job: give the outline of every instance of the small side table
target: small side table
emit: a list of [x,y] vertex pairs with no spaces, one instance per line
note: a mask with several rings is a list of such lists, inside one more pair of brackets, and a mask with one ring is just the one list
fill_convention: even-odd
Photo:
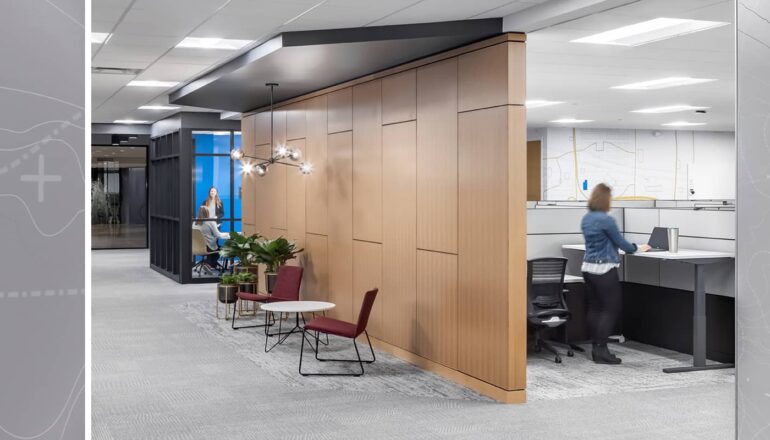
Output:
[[[303,327],[299,324],[301,314],[306,313],[320,313],[337,307],[334,303],[319,301],[278,301],[276,302],[262,304],[259,308],[267,312],[295,314],[295,323],[292,329],[286,332],[282,331],[281,326],[282,320],[278,318],[279,326],[279,330],[275,333],[269,333],[268,326],[265,326],[265,352],[268,352],[281,343],[293,333],[303,333]],[[278,336],[278,341],[268,348],[268,339],[272,336]]]

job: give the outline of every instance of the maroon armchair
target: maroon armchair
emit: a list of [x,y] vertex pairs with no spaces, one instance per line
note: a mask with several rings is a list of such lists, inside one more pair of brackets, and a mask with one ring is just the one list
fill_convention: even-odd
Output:
[[[241,292],[237,292],[236,307],[239,300],[266,303],[282,301],[298,301],[303,271],[303,267],[283,265],[279,268],[276,283],[274,287],[272,295],[265,295],[257,293]],[[266,327],[270,326],[275,322],[268,322],[268,313],[265,311],[265,324],[235,327],[235,313],[233,313],[232,324],[233,329],[261,327]]]
[[[376,360],[374,352],[366,329],[368,321],[378,290],[377,288],[366,292],[364,297],[357,323],[351,323],[327,317],[316,317],[304,326],[299,366],[299,373],[304,376],[360,376],[364,374],[364,368],[363,363],[372,363]],[[357,362],[360,367],[360,373],[304,373],[302,370],[302,360],[304,351],[305,340],[308,332],[315,332],[315,358],[319,361],[344,362]],[[357,355],[357,359],[336,359],[320,358],[318,354],[319,348],[319,334],[321,333],[352,339],[355,350]],[[362,360],[357,346],[356,339],[362,333],[366,335],[372,356],[371,360]]]

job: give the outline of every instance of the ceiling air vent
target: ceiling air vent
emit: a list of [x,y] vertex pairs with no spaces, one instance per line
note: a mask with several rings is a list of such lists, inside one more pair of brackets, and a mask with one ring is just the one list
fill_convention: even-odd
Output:
[[92,73],[99,74],[106,74],[129,75],[137,75],[139,74],[144,70],[140,69],[123,68],[111,67],[100,67],[92,67]]

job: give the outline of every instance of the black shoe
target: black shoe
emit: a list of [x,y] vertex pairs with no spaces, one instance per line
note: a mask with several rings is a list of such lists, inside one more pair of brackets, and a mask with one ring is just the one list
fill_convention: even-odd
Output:
[[605,343],[600,345],[594,345],[592,352],[592,358],[595,363],[600,364],[609,364],[614,365],[619,364],[622,362],[620,358],[611,353]]

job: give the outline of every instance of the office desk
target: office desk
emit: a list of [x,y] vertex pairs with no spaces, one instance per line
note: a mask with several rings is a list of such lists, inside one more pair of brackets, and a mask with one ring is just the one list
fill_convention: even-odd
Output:
[[[707,343],[706,322],[705,266],[711,264],[735,258],[733,253],[726,252],[684,249],[680,249],[678,253],[664,252],[650,252],[631,254],[627,256],[642,258],[650,258],[664,260],[673,260],[694,265],[694,281],[693,332],[693,365],[685,367],[672,367],[662,369],[666,373],[671,373],[697,371],[727,368],[733,368],[734,364],[706,364],[706,347]],[[564,245],[562,249],[585,251],[585,245]]]

